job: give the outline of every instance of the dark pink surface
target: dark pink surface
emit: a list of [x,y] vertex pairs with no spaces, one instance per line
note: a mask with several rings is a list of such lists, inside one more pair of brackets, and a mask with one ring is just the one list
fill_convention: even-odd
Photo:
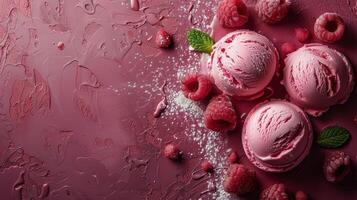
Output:
[[[193,26],[206,30],[214,15],[213,11],[218,1],[139,0],[140,11],[130,9],[130,1],[124,0],[113,1],[107,0],[5,0],[0,2],[0,187],[1,199],[100,199],[199,199],[213,199],[218,192],[208,187],[206,181],[212,178],[207,175],[197,176],[196,169],[203,157],[200,143],[190,140],[185,131],[195,122],[182,115],[163,113],[160,118],[154,118],[153,114],[159,102],[173,91],[179,91],[178,68],[185,66],[198,70],[200,55],[189,51],[185,38],[186,29]],[[255,168],[243,157],[241,162],[256,170],[262,188],[277,182],[284,182],[291,192],[302,189],[316,199],[355,199],[357,195],[356,171],[357,125],[354,121],[357,110],[357,92],[356,89],[346,104],[335,106],[320,118],[311,118],[316,135],[324,126],[338,124],[352,131],[352,140],[342,149],[352,156],[354,165],[352,178],[345,184],[330,184],[323,178],[322,167],[324,150],[315,145],[306,160],[293,171],[282,174],[265,173]],[[276,25],[262,24],[252,12],[247,28],[260,32],[272,40],[278,48],[284,42],[294,42],[299,45],[294,36],[294,28],[302,26],[312,30],[314,21],[322,12],[334,11],[340,14],[346,22],[347,30],[343,40],[331,46],[339,50],[349,57],[356,70],[357,66],[357,41],[355,37],[357,30],[357,9],[355,0],[300,0],[293,4],[293,9],[286,20]],[[175,36],[175,49],[161,50],[155,47],[153,36],[162,26]],[[184,162],[174,163],[161,156],[161,148],[169,141],[176,142],[185,153]],[[240,130],[220,136],[217,140],[229,143],[219,149],[221,157],[227,156],[226,149],[232,148],[242,155]],[[281,77],[275,77],[271,86],[275,92],[271,98],[285,98],[285,91],[279,84]],[[253,102],[236,102],[239,113],[247,113],[261,99]],[[166,91],[159,90],[166,80]],[[57,46],[59,42],[64,42],[64,50]],[[169,99],[168,110],[173,107]]]

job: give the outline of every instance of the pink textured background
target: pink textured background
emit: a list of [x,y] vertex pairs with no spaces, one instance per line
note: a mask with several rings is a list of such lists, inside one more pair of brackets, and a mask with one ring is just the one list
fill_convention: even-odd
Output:
[[[189,52],[185,37],[186,29],[193,26],[208,31],[208,26],[212,19],[217,1],[140,0],[141,11],[132,11],[127,0],[112,1],[108,0],[2,0],[0,4],[0,187],[1,199],[91,199],[95,200],[108,199],[208,199],[219,196],[219,192],[207,191],[207,181],[213,177],[192,178],[200,161],[206,154],[202,153],[202,144],[189,138],[185,132],[195,121],[179,112],[173,112],[171,99],[167,110],[160,119],[154,119],[152,114],[162,97],[159,87],[166,81],[168,94],[179,90],[178,69],[198,69],[200,55]],[[357,41],[355,37],[357,30],[356,0],[301,0],[294,3],[292,12],[284,22],[271,26],[263,24],[252,14],[248,27],[269,37],[279,47],[284,41],[294,41],[293,27],[303,26],[311,30],[315,19],[322,13],[328,11],[338,12],[346,21],[347,31],[342,41],[331,46],[339,50],[349,57],[356,70],[357,66]],[[269,174],[256,169],[262,187],[277,182],[284,182],[291,191],[302,189],[316,199],[355,199],[357,195],[356,167],[349,182],[343,185],[333,185],[324,180],[321,168],[325,151],[314,145],[311,153],[299,167],[287,174]],[[352,140],[342,149],[350,154],[356,166],[357,141],[355,137],[357,126],[353,121],[357,111],[357,91],[355,90],[347,103],[333,107],[328,113],[319,118],[311,118],[316,134],[325,126],[338,124],[352,131]],[[175,49],[164,51],[156,48],[152,37],[161,26],[175,35]],[[176,142],[185,153],[185,160],[181,163],[172,163],[160,155],[161,146],[170,141]],[[227,149],[231,148],[243,155],[239,131],[218,137],[217,142],[228,142],[220,147],[218,155],[225,159]],[[273,98],[283,98],[286,94],[279,84],[280,78],[275,78],[272,84],[275,91]],[[247,112],[258,102],[237,102],[237,109],[242,113]],[[63,52],[56,47],[60,41],[65,43]],[[241,161],[254,169],[244,156]]]

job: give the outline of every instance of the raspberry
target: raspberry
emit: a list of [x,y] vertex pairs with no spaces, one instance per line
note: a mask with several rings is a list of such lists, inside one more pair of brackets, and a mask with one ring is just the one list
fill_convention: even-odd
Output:
[[64,44],[63,42],[59,42],[57,43],[57,47],[59,50],[63,50],[65,45]]
[[232,164],[237,162],[238,160],[238,156],[236,152],[231,152],[231,153],[228,158],[229,162]]
[[290,5],[290,1],[288,0],[259,0],[257,3],[255,8],[259,18],[263,21],[270,24],[276,23],[280,21],[284,18],[285,18],[288,13],[288,10]]
[[166,31],[162,29],[158,31],[156,35],[156,45],[161,48],[169,48],[172,44],[172,38],[170,34]]
[[333,183],[342,181],[349,173],[351,169],[351,163],[350,156],[343,152],[337,151],[335,151],[328,154],[325,159],[324,167],[324,171],[325,177],[329,182],[333,182]]
[[335,42],[341,39],[344,33],[345,29],[345,25],[343,20],[338,14],[334,13],[325,13],[318,17],[317,19],[314,26],[314,33],[316,37],[320,40],[324,42],[331,43]]
[[213,166],[209,161],[205,160],[201,163],[201,168],[206,172],[212,172],[213,170]]
[[210,101],[208,105],[204,114],[204,121],[207,128],[214,131],[220,132],[224,132],[235,129],[237,122],[237,117],[236,112],[231,101],[229,97],[225,95],[218,95],[220,96],[213,97]]
[[182,81],[182,86],[181,88],[184,93],[185,96],[190,99],[195,101],[199,101],[202,100],[209,95],[212,89],[212,83],[208,77],[204,75],[187,75]]
[[305,28],[295,28],[295,35],[297,39],[300,43],[305,43],[310,37],[310,32]]
[[170,159],[172,160],[176,160],[180,159],[180,158],[182,154],[182,153],[175,145],[170,143],[171,144],[167,144],[164,149],[164,153],[163,151],[165,157]]
[[288,200],[288,196],[285,190],[285,185],[283,184],[275,184],[263,190],[262,194],[261,192],[260,200]]
[[296,192],[295,196],[295,200],[307,200],[308,198],[308,197],[303,191],[300,191]]
[[296,49],[297,51],[297,48],[295,44],[289,42],[285,42],[287,43],[283,43],[281,46],[281,49],[283,57],[284,57],[289,54],[295,51]]
[[226,28],[238,28],[242,26],[247,23],[248,19],[248,10],[246,6],[242,0],[224,0],[219,4],[217,16],[221,25]]
[[249,169],[242,165],[238,164],[233,164],[229,167],[228,171],[227,176],[224,181],[224,189],[225,191],[230,193],[234,193],[238,195],[242,195],[251,192],[255,189],[256,185],[256,176],[254,171]]

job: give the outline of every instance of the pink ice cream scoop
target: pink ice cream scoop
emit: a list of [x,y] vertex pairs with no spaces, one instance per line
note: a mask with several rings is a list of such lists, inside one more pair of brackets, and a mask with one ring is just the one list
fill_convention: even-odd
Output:
[[313,116],[319,116],[328,110],[330,106],[344,103],[348,98],[353,90],[354,82],[353,69],[347,58],[339,52],[327,46],[319,44],[309,44],[302,47],[296,51],[288,55],[285,61],[284,78],[283,83],[290,97],[291,101],[302,108],[308,113]]
[[210,60],[208,64],[208,68],[213,79],[218,88],[228,95],[239,97],[243,99],[253,99],[260,96],[273,77],[277,68],[278,60],[278,54],[272,42],[264,36],[252,31],[245,30],[241,30],[227,34],[214,45]]
[[244,123],[242,134],[242,141],[244,150],[249,160],[256,166],[264,171],[273,172],[284,172],[292,169],[295,167],[306,157],[310,150],[313,139],[313,133],[311,125],[305,113],[297,106],[287,101],[274,100],[272,101],[258,104],[248,115]]

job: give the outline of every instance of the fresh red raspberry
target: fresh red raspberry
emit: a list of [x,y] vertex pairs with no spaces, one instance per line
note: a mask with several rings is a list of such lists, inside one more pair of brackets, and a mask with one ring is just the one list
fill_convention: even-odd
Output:
[[170,143],[165,146],[164,151],[163,153],[165,157],[170,159],[172,160],[176,160],[180,159],[180,158],[182,154],[182,153],[175,145]]
[[235,152],[231,152],[228,158],[229,163],[233,164],[238,162],[238,154]]
[[310,31],[309,33],[308,29],[304,28],[295,28],[295,35],[297,39],[300,43],[305,43],[310,37]]
[[281,50],[283,57],[284,57],[289,54],[297,50],[297,48],[295,44],[288,42],[286,42],[281,45]]
[[209,161],[205,160],[201,163],[201,168],[206,172],[212,172],[213,170],[213,166]]
[[306,194],[302,191],[297,191],[295,195],[295,200],[308,200],[308,198],[307,194]]
[[263,190],[262,194],[261,192],[260,200],[288,200],[288,196],[285,190],[285,185],[283,184],[275,184]]
[[357,124],[357,115],[355,115],[354,119],[354,123]]
[[64,48],[65,46],[63,42],[58,42],[57,44],[57,48],[60,50],[64,50]]
[[212,89],[212,83],[208,77],[204,75],[200,75],[192,74],[194,75],[189,75],[185,77],[182,81],[182,85],[181,88],[184,93],[185,96],[190,99],[196,101],[200,101],[207,97],[210,93]]
[[225,95],[220,95],[212,98],[209,103],[204,114],[204,121],[207,128],[214,131],[221,132],[227,132],[227,131],[235,129],[237,122],[237,115],[232,103],[229,97]]
[[156,39],[155,41],[157,46],[161,48],[169,48],[172,44],[173,43],[171,35],[166,31],[162,29],[158,31],[156,35]]
[[229,193],[234,193],[238,195],[242,195],[253,191],[256,187],[256,175],[254,171],[247,168],[243,165],[237,164],[231,164],[228,170],[227,176],[224,181],[224,190]]
[[316,37],[320,40],[324,42],[331,43],[335,42],[341,39],[344,33],[345,29],[345,25],[343,19],[336,13],[325,13],[318,17],[317,19],[314,26],[314,33]]
[[247,23],[248,19],[248,10],[246,6],[242,0],[222,0],[218,7],[218,11],[217,16],[221,25],[226,28],[238,28],[242,26]]
[[327,181],[335,183],[335,182],[339,182],[341,181],[350,173],[351,169],[351,163],[350,156],[343,152],[338,151],[334,151],[327,154],[324,164],[324,174]]
[[287,16],[290,4],[290,0],[259,0],[256,5],[255,8],[259,18],[264,22],[271,24],[276,23],[280,21]]

